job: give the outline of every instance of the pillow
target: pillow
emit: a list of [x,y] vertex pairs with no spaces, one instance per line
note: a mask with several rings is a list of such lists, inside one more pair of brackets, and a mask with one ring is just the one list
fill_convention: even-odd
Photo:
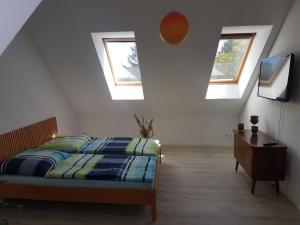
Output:
[[74,135],[76,136],[60,135],[62,136],[58,136],[51,139],[42,145],[38,147],[39,149],[54,150],[59,150],[69,152],[78,152],[81,146],[88,141],[91,140],[91,137],[84,135]]
[[57,151],[51,151],[53,150],[48,151],[46,150],[32,149],[21,153],[13,157],[2,162],[0,168],[0,174],[13,175],[34,176],[43,177],[52,169],[58,164],[70,156],[70,154],[65,152]]

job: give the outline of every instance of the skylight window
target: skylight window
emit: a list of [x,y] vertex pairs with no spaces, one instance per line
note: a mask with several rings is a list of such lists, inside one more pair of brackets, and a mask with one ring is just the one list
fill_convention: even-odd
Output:
[[219,43],[214,63],[211,76],[210,83],[237,83],[242,72],[244,64],[247,58],[253,39],[255,35],[253,32],[249,34],[222,34]]
[[108,58],[112,72],[115,84],[118,85],[141,85],[141,77],[138,58],[137,49],[135,41],[133,38],[104,38],[103,40]]
[[214,63],[206,94],[206,99],[241,99],[243,96],[247,88],[251,84],[250,79],[254,80],[256,75],[255,70],[259,65],[260,59],[273,27],[272,25],[259,25],[257,26],[240,26],[222,27],[219,44],[216,48],[215,62]]
[[107,85],[111,95],[112,100],[142,100],[144,99],[142,82],[137,49],[134,32],[132,31],[125,31],[121,32],[109,32],[93,33],[91,34],[102,69],[103,74],[106,80]]

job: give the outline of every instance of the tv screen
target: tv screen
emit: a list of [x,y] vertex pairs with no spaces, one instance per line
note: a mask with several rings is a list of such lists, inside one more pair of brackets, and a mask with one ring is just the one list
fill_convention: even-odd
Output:
[[289,54],[287,55],[284,54],[280,55],[261,59],[258,87],[258,96],[274,100],[286,102],[289,100],[290,80],[291,77],[294,58],[294,54]]

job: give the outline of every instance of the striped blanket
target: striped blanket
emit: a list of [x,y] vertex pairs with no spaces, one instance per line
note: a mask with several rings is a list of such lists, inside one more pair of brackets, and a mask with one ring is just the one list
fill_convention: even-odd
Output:
[[76,179],[99,180],[113,180],[117,181],[140,182],[151,183],[153,180],[155,175],[156,161],[156,156],[139,156],[117,155],[109,155],[77,154],[72,154],[71,156],[59,164],[45,176],[47,177],[54,178]]
[[138,138],[126,137],[96,137],[82,145],[80,149],[80,153],[91,154],[104,154],[137,155],[149,155],[156,156],[158,151],[158,146],[153,139]]
[[47,150],[31,149],[33,150],[28,150],[24,152],[20,153],[13,157],[4,161],[0,167],[0,174],[15,175],[32,176],[36,176],[43,177],[49,171],[57,165],[64,160],[69,157],[70,154],[63,152],[59,151]]

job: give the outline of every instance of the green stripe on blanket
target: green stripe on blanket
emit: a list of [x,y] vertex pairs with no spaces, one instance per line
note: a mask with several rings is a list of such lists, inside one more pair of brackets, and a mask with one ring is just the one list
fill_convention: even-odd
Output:
[[55,178],[59,177],[66,178],[85,179],[85,175],[94,167],[97,161],[101,159],[104,155],[81,154],[71,154],[71,156],[62,162],[58,165],[52,170],[48,173],[47,177],[51,177]]
[[129,144],[126,149],[126,153],[130,155],[157,155],[158,151],[158,146],[153,139],[137,138],[133,138],[133,139]]

